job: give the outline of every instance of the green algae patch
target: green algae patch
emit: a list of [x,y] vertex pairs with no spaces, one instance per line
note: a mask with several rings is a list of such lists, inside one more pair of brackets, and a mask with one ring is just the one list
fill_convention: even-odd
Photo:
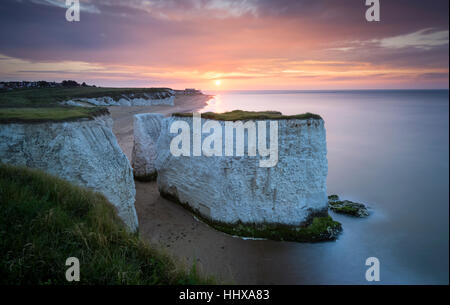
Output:
[[337,195],[331,195],[329,196],[328,197],[329,207],[332,211],[337,213],[344,214],[355,217],[359,217],[361,218],[369,216],[369,212],[367,208],[364,204],[360,203],[353,202],[348,200],[340,200],[339,196]]
[[[296,119],[300,120],[315,119],[322,119],[320,115],[309,113],[300,114],[294,115],[284,115],[280,112],[276,111],[262,111],[258,112],[238,110],[233,110],[233,111],[221,113],[207,112],[201,114],[201,117],[205,119],[217,120],[226,121],[251,120],[279,120]],[[184,117],[192,117],[192,113],[175,113],[171,116]]]
[[242,223],[228,224],[213,222],[207,223],[215,228],[231,235],[252,238],[260,238],[281,241],[306,242],[318,242],[336,240],[339,234],[342,230],[342,226],[339,222],[335,221],[329,216],[323,216],[321,217],[313,217],[309,224],[300,226],[292,226],[280,224],[264,224]]
[[134,175],[134,179],[140,182],[151,182],[156,181],[157,177],[157,172],[155,171],[152,173],[150,173],[146,175]]
[[240,222],[234,223],[227,223],[213,220],[203,215],[197,210],[193,209],[189,204],[181,202],[176,196],[160,191],[161,196],[165,198],[181,205],[205,223],[218,230],[233,236],[238,236],[248,238],[269,239],[279,241],[306,242],[319,242],[336,240],[342,231],[342,227],[340,223],[332,219],[327,213],[322,211],[315,213],[304,223],[298,226],[289,225],[274,223],[244,223]]
[[50,122],[73,121],[81,119],[92,119],[97,116],[109,114],[108,109],[101,107],[38,107],[36,108],[21,107],[17,108],[0,108],[0,123],[35,123]]

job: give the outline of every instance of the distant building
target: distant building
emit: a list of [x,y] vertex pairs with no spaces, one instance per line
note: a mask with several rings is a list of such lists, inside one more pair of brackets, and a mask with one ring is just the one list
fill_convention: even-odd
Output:
[[184,94],[187,95],[193,95],[202,94],[202,92],[201,91],[194,88],[187,88],[184,90]]

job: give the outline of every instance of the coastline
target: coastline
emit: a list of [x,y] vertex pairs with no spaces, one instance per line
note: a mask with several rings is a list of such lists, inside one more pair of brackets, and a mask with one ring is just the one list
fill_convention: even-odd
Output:
[[163,105],[143,106],[138,106],[120,107],[114,106],[108,107],[108,109],[114,122],[113,131],[116,136],[120,146],[131,163],[131,158],[133,146],[133,115],[141,113],[148,113],[152,112],[156,113],[160,113],[167,116],[177,112],[190,112],[197,111],[203,108],[207,105],[207,101],[214,97],[211,95],[185,95],[177,94],[174,102],[174,106]]
[[[136,190],[136,199],[135,206],[138,216],[140,236],[153,246],[160,249],[188,268],[195,263],[200,273],[204,275],[213,275],[218,280],[226,283],[255,284],[261,283],[261,269],[259,265],[262,261],[253,261],[254,257],[265,257],[264,248],[272,248],[287,243],[267,240],[246,240],[232,236],[216,230],[204,223],[197,220],[195,216],[179,205],[160,196],[156,182],[140,182],[135,180]],[[176,95],[175,106],[164,106],[108,107],[114,122],[113,129],[121,148],[130,161],[133,145],[133,115],[140,113],[156,112],[168,115],[177,112],[189,112],[201,110],[213,96],[207,95]],[[263,247],[254,244],[264,243]],[[236,256],[238,252],[246,255]]]

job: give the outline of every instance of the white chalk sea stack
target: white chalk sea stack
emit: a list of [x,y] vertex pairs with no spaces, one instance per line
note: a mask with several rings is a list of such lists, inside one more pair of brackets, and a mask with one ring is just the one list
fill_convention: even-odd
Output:
[[86,187],[103,194],[117,209],[119,216],[131,231],[135,231],[138,227],[138,221],[134,205],[135,197],[135,187],[131,167],[128,160],[120,148],[112,131],[112,120],[107,114],[90,119],[63,122],[23,123],[0,124],[0,162],[13,165],[20,165],[43,170],[80,186]]
[[147,177],[149,180],[153,180],[156,176],[156,169],[155,165],[158,149],[156,144],[161,132],[161,123],[164,117],[163,114],[151,113],[149,114],[138,114],[134,116],[134,144],[132,154],[132,166],[134,170],[134,177],[144,179]]
[[[245,136],[245,156],[192,156],[173,156],[170,151],[170,143],[177,134],[172,134],[168,131],[172,123],[177,120],[185,121],[193,131],[193,117],[171,117],[161,120],[161,133],[156,143],[157,158],[155,164],[158,173],[157,184],[162,195],[176,199],[209,220],[230,224],[242,223],[263,224],[279,224],[297,226],[304,224],[317,215],[327,215],[327,206],[326,181],[328,170],[325,127],[323,119],[278,119],[278,163],[272,167],[259,167],[260,156],[247,156],[248,142]],[[155,141],[155,132],[146,128],[155,128],[143,118],[148,115],[148,120],[155,122],[154,116],[146,114],[136,120],[140,132],[146,129],[150,136],[145,140]],[[139,148],[144,151],[147,146],[153,154],[155,145],[147,143]],[[225,139],[225,121],[218,121],[222,127],[223,139]],[[202,140],[207,137],[210,133],[202,133]],[[202,119],[202,125],[209,120]],[[270,120],[266,120],[268,127]],[[234,148],[236,140],[234,136]]]

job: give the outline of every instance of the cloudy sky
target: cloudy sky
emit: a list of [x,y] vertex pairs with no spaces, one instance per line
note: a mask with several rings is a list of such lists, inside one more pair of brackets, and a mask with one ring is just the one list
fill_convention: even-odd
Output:
[[365,0],[106,0],[81,0],[81,22],[66,22],[65,0],[0,0],[0,80],[52,80],[73,79],[103,86],[166,86],[176,88],[194,87],[204,89],[360,89],[382,88],[448,88],[449,74],[449,0],[381,0],[381,21],[368,23],[365,18]]

